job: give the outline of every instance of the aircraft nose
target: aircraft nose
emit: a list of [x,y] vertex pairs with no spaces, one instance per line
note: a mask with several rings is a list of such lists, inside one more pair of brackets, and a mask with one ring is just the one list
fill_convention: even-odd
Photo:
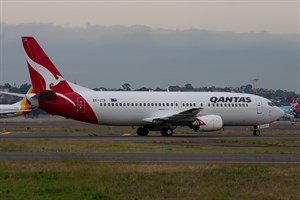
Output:
[[278,107],[274,107],[273,112],[274,114],[273,115],[275,120],[279,119],[285,115],[283,114],[285,114],[283,110]]

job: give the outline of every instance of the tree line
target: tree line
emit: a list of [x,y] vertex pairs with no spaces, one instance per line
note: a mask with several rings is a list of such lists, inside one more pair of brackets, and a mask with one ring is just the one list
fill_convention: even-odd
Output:
[[[207,87],[193,87],[192,83],[187,83],[183,86],[176,85],[165,88],[157,88],[153,89],[151,88],[143,87],[136,89],[132,89],[130,83],[125,83],[119,88],[109,88],[101,87],[92,89],[98,91],[171,91],[194,92],[236,92],[254,94],[264,97],[271,100],[275,103],[280,106],[289,104],[287,97],[292,96],[296,98],[300,98],[300,95],[293,91],[290,91],[278,89],[277,90],[261,88],[254,89],[251,84],[243,85],[239,87],[217,87],[213,86]],[[12,85],[5,83],[4,85],[0,85],[0,90],[5,90],[11,92],[24,94],[28,91],[31,86],[31,84],[26,83],[22,84],[18,87],[16,84]],[[0,104],[1,104],[10,102],[4,102],[6,98],[0,98]]]

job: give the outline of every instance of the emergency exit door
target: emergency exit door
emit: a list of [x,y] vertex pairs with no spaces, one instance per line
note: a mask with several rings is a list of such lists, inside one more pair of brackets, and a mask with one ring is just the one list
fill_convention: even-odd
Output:
[[263,110],[263,107],[261,99],[256,99],[257,110],[257,114],[262,114]]

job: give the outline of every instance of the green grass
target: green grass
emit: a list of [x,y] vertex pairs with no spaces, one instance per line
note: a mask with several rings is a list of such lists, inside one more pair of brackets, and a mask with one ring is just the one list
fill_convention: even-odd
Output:
[[169,164],[159,164],[121,163],[112,163],[92,161],[81,161],[64,160],[60,161],[1,161],[0,166],[0,195],[1,199],[41,199],[45,200],[50,199],[297,199],[300,195],[300,164],[209,164],[193,165],[185,164],[181,165]]
[[[258,139],[204,139],[199,143],[186,142],[185,140],[173,141],[166,140],[161,142],[149,141],[123,141],[99,140],[93,137],[86,139],[28,139],[24,140],[14,139],[6,139],[0,140],[0,151],[3,152],[172,152],[195,153],[202,153],[206,152],[219,153],[300,153],[300,138],[286,139],[274,139],[270,138],[262,140]],[[244,143],[253,144],[248,146],[239,145]]]

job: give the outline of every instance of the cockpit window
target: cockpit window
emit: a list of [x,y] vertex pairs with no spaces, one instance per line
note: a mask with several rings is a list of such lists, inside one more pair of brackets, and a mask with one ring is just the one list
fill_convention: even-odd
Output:
[[274,107],[276,105],[272,102],[268,102],[268,105],[272,107]]

